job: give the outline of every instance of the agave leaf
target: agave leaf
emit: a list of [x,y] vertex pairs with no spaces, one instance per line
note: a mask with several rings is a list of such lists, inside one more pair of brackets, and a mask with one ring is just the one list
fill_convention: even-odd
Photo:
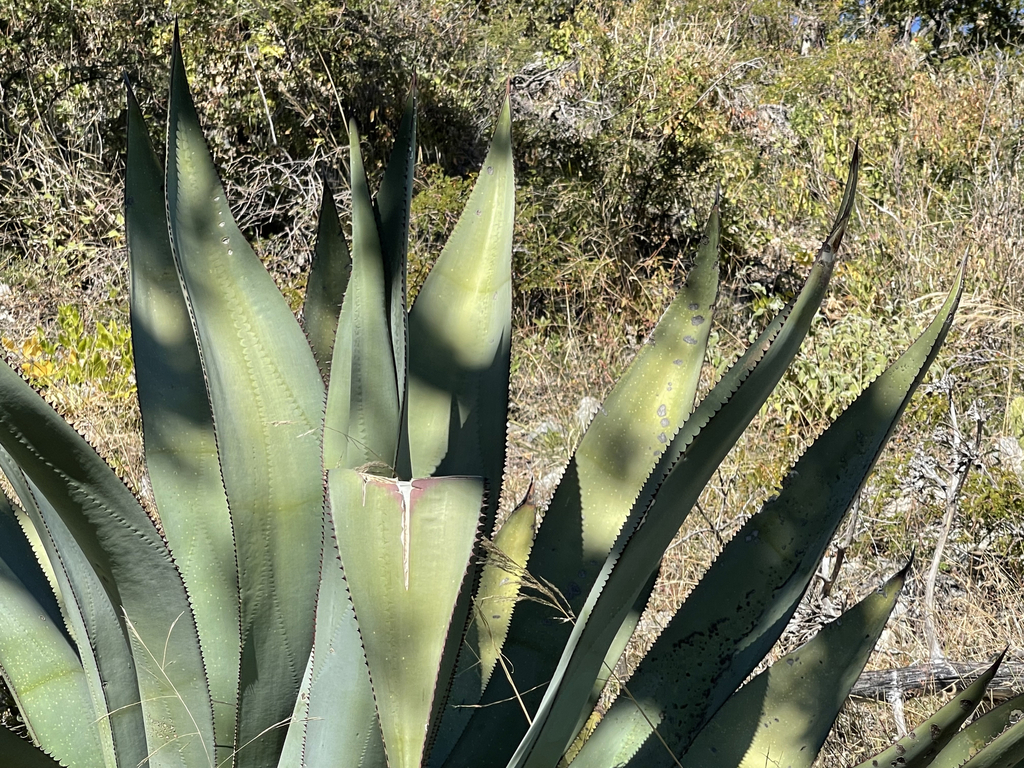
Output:
[[380,724],[378,719],[375,723],[374,732],[368,735],[368,740],[360,755],[358,764],[358,768],[388,768],[388,764],[383,739],[380,730]]
[[278,768],[302,768],[302,756],[308,719],[309,693],[312,681],[312,671],[313,659],[311,651],[300,685],[299,693],[295,700],[292,715],[287,727],[287,732],[277,764]]
[[[685,751],[700,728],[770,649],[793,613],[822,554],[946,336],[963,287],[963,270],[937,317],[915,343],[870,386],[805,453],[784,480],[781,492],[739,530],[683,605],[630,680],[631,702],[619,700],[609,711],[577,759],[581,767],[604,764],[601,749],[623,761],[636,753],[639,760],[663,758],[665,745],[676,754]],[[662,525],[656,501],[646,520],[626,547],[616,568],[639,568],[631,554],[652,525]],[[659,500],[676,498],[670,477],[660,491]],[[658,724],[658,739],[651,738],[651,723]]]
[[1017,722],[1010,726],[963,765],[972,768],[1017,768],[1024,762],[1024,718],[1019,718]]
[[321,376],[305,338],[287,303],[235,224],[205,143],[185,75],[177,37],[172,62],[168,132],[167,203],[172,250],[185,286],[207,378],[221,464],[236,543],[239,572],[242,651],[236,736],[238,768],[275,763],[286,736],[281,725],[289,720],[312,643],[314,606],[323,541],[323,506],[321,444],[324,392]]
[[[568,466],[540,526],[531,558],[530,574],[554,587],[574,612],[579,611],[598,572],[648,475],[652,472],[669,438],[691,412],[704,356],[718,284],[719,211],[716,204],[711,213],[694,268],[640,353],[599,410]],[[550,678],[572,626],[552,616],[552,608],[541,603],[522,601],[516,606],[504,651],[515,674],[515,690],[505,674],[495,677],[486,696],[487,703],[508,702],[483,709],[448,709],[444,727],[466,735],[453,764],[469,764],[485,748],[503,761],[515,748],[527,725],[518,710],[517,694],[530,709],[537,707],[541,686]],[[630,630],[625,628],[614,645],[620,651]],[[475,705],[479,698],[456,702]],[[494,713],[504,709],[504,719]]]
[[451,477],[399,482],[342,469],[329,472],[330,496],[337,541],[365,649],[390,768],[420,768],[444,646],[457,598],[472,554],[483,502],[483,487],[480,479]]
[[[634,461],[626,483],[608,482],[615,474],[586,466],[592,457],[578,454],[580,470],[596,482],[581,483],[581,496],[591,498],[583,504],[584,549],[607,556],[627,519],[605,513],[612,508],[624,509],[623,501],[631,507],[636,498],[635,494],[626,502],[625,490],[636,491],[642,473],[645,485],[661,455],[664,436],[674,431],[691,412],[706,351],[718,284],[718,252],[721,228],[718,195],[708,220],[695,263],[680,294],[659,322],[652,337],[626,375],[634,391],[615,389],[594,422],[613,411],[625,410],[621,404],[630,404],[635,412],[632,423],[643,421],[640,404],[647,393],[660,394],[662,401],[654,412],[659,422],[648,424],[648,428],[661,428],[653,451],[644,451],[634,444],[632,449],[648,461]],[[581,727],[604,689],[639,622],[657,582],[657,572],[652,572],[611,643],[577,727]],[[592,453],[604,453],[603,464],[621,451],[620,441],[605,428],[596,435]],[[658,376],[650,373],[660,365],[666,391],[657,393]],[[602,530],[587,521],[593,517],[606,518]],[[675,372],[667,367],[670,356]],[[582,491],[587,485],[591,487],[590,495]],[[587,539],[598,546],[586,547]],[[658,356],[652,350],[659,344]],[[634,436],[644,438],[642,430]]]
[[[515,196],[511,138],[511,110],[506,96],[484,164],[457,225],[426,280],[409,315],[409,366],[407,402],[398,467],[399,478],[473,474],[487,479],[489,495],[481,529],[489,535],[492,531],[504,473],[511,331],[511,260]],[[465,583],[453,616],[454,629],[441,666],[443,679],[449,677],[459,653],[470,653],[469,675],[477,678],[480,669],[472,664],[477,651],[460,644],[471,606],[470,592],[477,579],[475,572]],[[457,721],[454,727],[445,726],[445,730],[456,735],[461,729],[465,710],[449,707],[443,711]],[[479,695],[471,677],[464,682],[469,701],[455,700],[454,704],[474,703]]]
[[0,671],[13,695],[33,743],[46,745],[48,752],[74,768],[101,768],[104,764],[104,753],[86,675],[76,649],[67,634],[48,583],[19,527],[14,511],[5,495],[0,495],[0,616]]
[[906,567],[858,604],[824,627],[806,644],[779,659],[733,694],[695,739],[682,761],[695,768],[717,768],[721,766],[738,766],[742,768],[762,768],[766,763],[794,768],[809,768],[816,757],[838,714],[880,635],[901,591],[910,566]]
[[240,654],[238,577],[231,520],[222,479],[215,432],[199,350],[170,245],[162,184],[162,172],[150,142],[143,117],[129,86],[128,90],[128,146],[125,191],[125,216],[131,280],[131,325],[138,394],[143,426],[146,463],[164,531],[190,594],[214,707],[215,742],[222,746],[216,762],[228,758],[234,741]]
[[534,540],[537,508],[528,491],[526,498],[513,510],[494,536],[493,547],[482,570],[479,585],[476,592],[472,630],[477,638],[467,637],[467,644],[479,649],[479,663],[482,669],[482,686],[486,686],[498,663],[508,630],[514,606],[519,596]]
[[[214,760],[212,710],[193,616],[181,577],[160,534],[129,490],[78,433],[65,422],[6,364],[0,365],[0,442],[38,491],[57,512],[99,578],[111,606],[122,608],[137,669],[147,736],[153,751],[150,766],[203,766]],[[160,749],[172,741],[176,749]]]
[[649,577],[647,582],[642,588],[609,647],[598,673],[587,703],[581,711],[576,731],[582,728],[592,711],[609,680],[613,677],[616,666],[634,633],[646,609],[659,577],[659,572],[655,571]]
[[414,172],[417,151],[416,80],[414,76],[391,155],[375,200],[384,265],[385,289],[389,327],[391,333],[400,409],[405,399],[407,360],[406,270],[410,213],[413,192]]
[[630,367],[595,416],[577,450],[538,531],[531,571],[555,585],[572,605],[580,606],[624,524],[635,499],[675,432],[691,412],[705,354],[718,283],[719,210],[717,204],[712,209],[693,270]]
[[386,354],[392,347],[388,322],[384,259],[359,146],[359,134],[353,120],[349,127],[351,152],[352,196],[352,271],[340,314],[332,364],[332,376],[327,403],[324,442],[324,465],[327,469],[371,467],[379,474],[393,475],[396,460],[400,420],[399,400],[393,354]]
[[510,106],[506,98],[481,172],[458,223],[420,291],[409,315],[409,352],[408,457],[400,457],[399,476],[404,478],[440,475],[473,475],[487,478],[491,497],[483,531],[491,533],[504,466],[511,326],[511,246],[515,203]]
[[836,221],[821,249],[801,294],[777,317],[700,404],[670,441],[639,493],[614,549],[605,561],[576,620],[540,706],[525,738],[520,742],[509,766],[540,765],[558,758],[571,743],[575,729],[584,719],[583,709],[621,627],[630,614],[665,551],[713,472],[779,381],[796,352],[825,293],[853,205],[859,157],[855,151],[845,194]]
[[1004,702],[985,714],[957,733],[933,759],[930,764],[931,768],[958,768],[981,751],[987,745],[1012,724],[1024,718],[1024,693]]
[[[17,522],[49,586],[45,593],[36,594],[36,599],[43,605],[52,600],[51,606],[56,608],[55,616],[60,619],[59,623],[71,642],[75,643],[75,636],[64,619],[64,595],[43,539],[32,518],[19,506],[13,506]],[[9,464],[4,465],[0,462],[0,472],[3,472],[3,466],[9,466],[23,478],[13,461],[1,447],[0,454]]]
[[313,649],[303,761],[303,766],[342,765],[350,761],[353,755],[361,753],[372,739],[381,739],[369,677],[359,633],[336,543],[332,538],[325,553],[322,578],[318,595],[315,636]]
[[278,763],[279,768],[295,768],[328,764],[351,764],[356,753],[361,755],[360,768],[387,768],[379,725],[362,647],[336,545],[332,537],[327,548],[318,595],[314,644],[306,669],[283,750]]
[[[526,569],[534,538],[537,508],[531,497],[532,484],[524,498],[503,523],[494,536],[480,574],[479,582],[473,598],[473,617],[468,626],[455,672],[452,676],[448,700],[452,702],[478,701],[487,681],[499,665],[512,613],[527,575]],[[430,765],[449,753],[459,733],[451,727],[453,722],[464,723],[466,718],[460,710],[448,707],[443,713],[444,721],[430,744]]]
[[343,233],[334,202],[332,191],[325,178],[319,217],[316,243],[307,285],[303,314],[304,329],[324,380],[329,381],[330,368],[341,306],[346,291],[352,268],[351,258]]
[[974,711],[982,699],[989,684],[996,674],[1005,654],[1005,650],[996,659],[991,666],[968,687],[904,737],[890,747],[860,764],[857,768],[874,768],[878,766],[916,768],[924,768],[931,764]]
[[107,766],[116,765],[120,768],[135,768],[148,754],[135,664],[119,611],[115,608],[95,571],[56,510],[28,479],[6,451],[0,447],[0,467],[16,492],[32,526],[36,529],[60,590],[62,611],[67,626],[75,640],[86,676]]
[[[15,508],[6,494],[0,491],[0,558],[20,581],[44,615],[44,619],[51,623],[66,639],[69,644],[74,645],[75,641],[65,625],[60,605],[54,591],[59,588],[55,578],[45,573],[44,566],[50,566],[42,541],[38,541],[39,549],[29,540],[29,531],[35,533],[35,528],[24,512]],[[0,472],[8,469],[19,474],[4,450],[0,447]]]
[[69,768],[69,766],[61,763],[39,748],[4,726],[0,726],[0,753],[4,757],[5,765],[15,768]]

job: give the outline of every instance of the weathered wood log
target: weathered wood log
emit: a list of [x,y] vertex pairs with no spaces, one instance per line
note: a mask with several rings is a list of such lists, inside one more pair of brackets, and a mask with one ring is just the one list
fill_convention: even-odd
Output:
[[[950,662],[943,665],[917,664],[900,669],[868,671],[861,674],[850,695],[855,697],[885,701],[891,696],[891,692],[896,688],[905,698],[942,691],[954,685],[957,691],[967,687],[973,680],[990,666],[991,662]],[[988,688],[988,696],[996,700],[1008,699],[1024,691],[1024,662],[1005,660]]]

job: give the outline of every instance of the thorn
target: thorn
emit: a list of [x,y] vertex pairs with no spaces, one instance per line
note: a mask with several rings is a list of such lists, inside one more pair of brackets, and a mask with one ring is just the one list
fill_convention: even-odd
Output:
[[914,564],[915,556],[914,552],[912,552],[910,557],[907,562],[901,570],[896,574],[897,576],[905,579],[911,570]]

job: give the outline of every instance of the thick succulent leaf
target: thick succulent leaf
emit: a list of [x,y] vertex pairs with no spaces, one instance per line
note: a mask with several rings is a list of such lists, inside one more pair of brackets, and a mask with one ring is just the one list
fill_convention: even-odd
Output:
[[368,741],[360,756],[357,768],[388,768],[388,763],[382,735],[380,731],[380,724],[378,719],[375,724],[375,733],[371,733],[368,737]]
[[523,579],[526,573],[535,533],[537,507],[528,493],[526,497],[510,514],[493,537],[493,546],[484,565],[474,600],[474,618],[467,644],[478,649],[478,659],[482,669],[481,686],[485,686],[497,666],[507,634],[514,606],[519,597]]
[[176,40],[172,62],[168,133],[167,202],[172,249],[185,287],[206,373],[222,468],[236,544],[239,572],[242,651],[236,736],[238,768],[272,765],[278,758],[312,642],[313,617],[323,540],[321,448],[324,388],[314,357],[291,310],[234,222],[204,140],[185,76],[180,49]]
[[1024,719],[1024,693],[1001,704],[977,719],[957,733],[930,763],[931,768],[958,768],[979,752],[1012,724]]
[[613,676],[616,665],[624,652],[646,609],[659,577],[659,573],[655,571],[641,590],[609,647],[598,673],[587,703],[580,714],[577,727],[577,733],[588,719],[608,682]]
[[[683,287],[622,381],[629,383],[614,390],[586,434],[597,431],[589,446],[585,438],[573,460],[578,461],[584,558],[591,557],[589,572],[596,573],[596,557],[606,557],[626,520],[625,516],[608,514],[606,510],[617,509],[622,512],[636,500],[637,492],[651,475],[669,437],[690,414],[703,365],[718,286],[718,253],[721,224],[717,198],[707,223],[695,263]],[[619,629],[598,674],[583,719],[604,688],[643,614],[658,577],[652,573]],[[632,428],[634,433],[625,450],[633,452],[632,462],[622,457],[622,434]],[[611,413],[618,414],[617,432],[609,426]],[[660,401],[651,415],[650,394]],[[548,533],[552,554],[559,547]],[[631,463],[625,474],[612,469]],[[603,526],[593,524],[592,518],[604,518]],[[646,429],[635,429],[647,417]],[[581,594],[592,585],[579,588]],[[572,516],[563,514],[559,518],[565,520]],[[571,504],[575,495],[568,494]]]
[[[522,589],[535,532],[537,506],[531,499],[532,484],[525,497],[502,524],[494,536],[482,568],[473,601],[473,616],[466,631],[448,697],[449,702],[478,701],[489,678],[499,666],[513,610]],[[430,746],[430,766],[449,753],[460,732],[452,728],[453,724],[463,725],[467,717],[459,710],[448,707],[443,714],[444,719]]]
[[1023,716],[963,765],[973,768],[1017,768],[1024,763],[1024,718]]
[[[555,587],[573,612],[579,611],[642,486],[655,467],[666,444],[691,411],[705,352],[718,283],[719,212],[716,204],[711,213],[693,270],[649,339],[594,418],[564,474],[539,529],[530,564],[530,574]],[[516,606],[504,651],[515,674],[514,685],[530,709],[537,708],[542,686],[551,676],[572,626],[554,616],[551,605],[522,601]],[[526,729],[512,685],[505,675],[498,675],[486,695],[487,709],[448,708],[443,728],[467,733],[452,764],[468,764],[485,748],[491,754],[509,756]],[[455,701],[462,705],[478,703],[480,697]]]
[[[399,458],[399,478],[469,474],[487,478],[489,494],[481,530],[491,533],[500,496],[505,460],[511,327],[511,260],[515,197],[510,104],[506,96],[483,167],[457,225],[424,284],[409,315],[409,365],[407,402]],[[470,591],[477,578],[475,573],[465,584],[453,617],[454,630],[441,667],[445,677],[455,668],[457,655],[477,653],[460,642],[471,608]],[[442,730],[457,736],[465,722],[463,705],[478,701],[478,686],[467,679],[464,689],[471,697],[465,701],[455,697],[445,710],[446,720],[454,716],[455,724],[447,722]],[[479,677],[479,669],[469,657],[468,675]],[[452,738],[441,737],[442,744],[450,743]],[[483,566],[480,558],[473,570]]]
[[44,746],[48,753],[73,768],[103,768],[104,753],[86,675],[76,649],[66,633],[49,585],[21,531],[13,509],[5,495],[0,497],[0,645],[0,671],[14,697],[29,733],[35,743]]
[[[75,643],[75,636],[63,619],[64,605],[64,598],[62,590],[42,536],[30,516],[19,506],[14,505],[14,511],[19,527],[27,540],[30,548],[49,585],[47,592],[49,598],[41,594],[35,596],[44,604],[47,599],[53,600],[57,611],[56,615],[61,617],[61,624],[72,643]],[[6,456],[6,460],[10,462],[9,466],[15,471],[16,466],[4,450],[0,447],[0,456]]]
[[[191,609],[180,574],[154,525],[128,489],[79,434],[63,421],[6,363],[0,366],[0,442],[60,517],[97,574],[111,604],[122,609],[135,628],[128,634],[137,668],[147,736],[153,753],[151,766],[200,766],[213,761],[212,709]],[[176,749],[158,749],[173,741]]]
[[316,360],[325,381],[329,381],[330,368],[341,306],[345,295],[352,268],[351,256],[347,247],[330,186],[325,179],[318,222],[316,243],[306,289],[305,303],[303,309],[303,325]]
[[135,663],[119,610],[115,606],[85,554],[52,504],[28,479],[6,451],[0,448],[0,466],[17,494],[52,566],[61,597],[61,608],[68,628],[76,641],[91,696],[93,712],[109,714],[96,720],[105,754],[105,764],[126,768],[136,768],[148,753]]
[[399,476],[405,478],[438,475],[473,475],[485,477],[489,485],[490,501],[484,532],[491,533],[504,467],[511,327],[511,250],[515,199],[510,107],[506,97],[483,168],[458,223],[420,291],[409,316],[408,455],[409,467],[400,459]]
[[[858,604],[824,627],[806,644],[779,659],[767,670],[759,674],[732,695],[696,738],[681,762],[694,768],[762,768],[766,763],[791,768],[810,768],[885,625],[905,582],[909,565]],[[660,761],[671,766],[675,763],[670,759]]]
[[[654,573],[645,585],[612,642],[599,671],[587,702],[581,711],[575,730],[575,739],[565,753],[563,761],[570,764],[576,757],[600,720],[594,709],[609,681],[615,674],[616,666],[626,648],[642,617],[660,574]],[[620,691],[625,687],[625,681],[620,681]]]
[[359,147],[359,134],[353,121],[349,126],[352,182],[352,272],[341,309],[332,363],[332,373],[327,402],[324,442],[324,464],[326,468],[366,468],[389,477],[394,472],[401,415],[388,318],[384,262],[375,217]]
[[287,732],[277,764],[278,768],[299,768],[302,764],[302,756],[308,719],[308,711],[309,695],[312,679],[312,668],[313,660],[311,651],[300,685],[299,693],[295,700],[292,715],[287,727]]
[[346,765],[356,755],[362,754],[371,740],[381,738],[364,653],[336,543],[332,538],[326,548],[321,582],[318,597],[307,712],[306,733],[302,766]]
[[473,551],[484,497],[480,479],[449,477],[400,482],[341,469],[329,472],[331,506],[339,549],[366,654],[390,768],[420,768],[443,651],[455,605]]
[[416,83],[414,78],[390,158],[375,200],[384,266],[385,287],[389,326],[391,335],[400,405],[405,399],[407,360],[406,270],[410,213],[417,150]]
[[0,726],[0,754],[4,759],[4,765],[10,768],[69,768],[18,735],[4,726]]
[[843,236],[852,208],[858,163],[856,152],[846,190],[834,227],[822,247],[801,293],[769,326],[708,395],[672,439],[640,491],[613,551],[605,561],[575,622],[553,676],[528,733],[518,747],[509,766],[543,764],[556,759],[570,744],[575,726],[583,720],[583,710],[610,648],[669,544],[716,468],[780,379],[795,354],[824,295],[835,263],[835,254]]
[[388,768],[363,650],[336,544],[332,535],[327,547],[318,596],[313,648],[306,669],[283,750],[278,764],[279,768],[297,768],[301,766],[350,765],[362,768]]
[[[611,708],[578,758],[579,766],[604,765],[606,759],[627,760],[642,746],[638,759],[661,760],[665,743],[676,755],[686,750],[695,734],[771,648],[788,622],[833,534],[946,336],[963,286],[963,270],[938,316],[909,350],[876,379],[802,457],[784,479],[781,492],[739,530],[680,609],[630,680],[633,702],[619,701]],[[617,568],[646,568],[635,560],[646,535],[665,522],[656,501],[644,523],[626,546]],[[673,500],[676,490],[670,477],[660,491],[659,499]],[[604,595],[614,595],[614,572]],[[651,738],[651,723],[658,724],[659,738]],[[659,534],[670,539],[673,531],[663,530]]]
[[164,531],[191,598],[212,697],[216,743],[223,746],[217,756],[217,763],[229,757],[234,740],[240,652],[238,579],[232,526],[222,479],[212,414],[195,334],[169,241],[161,169],[151,145],[142,114],[129,87],[128,92],[128,144],[125,197],[125,214],[131,282],[130,302],[133,348],[140,410],[142,418],[146,464]]
[[[35,533],[35,529],[25,512],[15,508],[6,494],[0,491],[0,558],[17,577],[49,622],[73,645],[75,641],[65,625],[60,606],[54,590],[59,588],[54,577],[47,574],[43,567],[51,568],[40,538],[38,552],[29,539],[28,533]],[[0,472],[10,468],[14,474],[17,470],[5,455],[0,461]],[[6,453],[0,447],[0,454]]]
[[974,682],[931,716],[892,746],[860,764],[857,768],[876,768],[880,766],[905,768],[926,768],[957,733],[961,725],[969,718],[981,701],[989,684],[996,674],[1005,654],[1005,650],[985,672],[980,675]]

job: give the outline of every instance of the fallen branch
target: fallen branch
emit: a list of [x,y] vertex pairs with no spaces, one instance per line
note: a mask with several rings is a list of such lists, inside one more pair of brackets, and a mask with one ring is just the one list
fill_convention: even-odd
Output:
[[[990,666],[990,662],[974,662],[960,663],[947,661],[939,667],[925,664],[890,670],[867,671],[861,674],[850,695],[859,698],[890,701],[895,691],[903,697],[934,693],[955,686],[958,691],[963,689]],[[987,697],[997,701],[1011,698],[1024,690],[1024,661],[1004,661],[988,688]]]

